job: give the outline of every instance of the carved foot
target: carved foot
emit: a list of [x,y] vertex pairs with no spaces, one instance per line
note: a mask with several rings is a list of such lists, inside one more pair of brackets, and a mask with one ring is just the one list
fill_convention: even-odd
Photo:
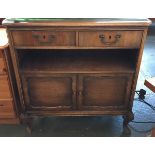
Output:
[[21,117],[21,123],[25,125],[27,127],[25,128],[27,133],[30,135],[31,135],[32,131],[32,126],[33,118],[30,117],[26,115],[22,114]]
[[26,127],[26,129],[27,133],[31,135],[32,133],[32,120],[33,122],[32,118],[28,118],[26,121],[26,125],[25,123]]
[[134,115],[132,111],[130,111],[127,115],[123,116],[124,121],[123,122],[123,131],[122,136],[130,136],[131,135],[131,131],[129,127],[128,128],[128,123],[132,121],[133,119],[134,121]]
[[129,127],[127,126],[123,126],[123,131],[121,135],[123,137],[130,137],[131,135],[131,131]]
[[40,125],[42,127],[38,130],[41,132],[44,132],[46,129],[46,121],[47,117],[42,117],[40,121]]
[[134,115],[132,111],[130,112],[128,112],[128,114],[124,116],[123,117],[124,121],[123,122],[123,126],[127,126],[129,122],[132,122],[130,121],[134,120]]

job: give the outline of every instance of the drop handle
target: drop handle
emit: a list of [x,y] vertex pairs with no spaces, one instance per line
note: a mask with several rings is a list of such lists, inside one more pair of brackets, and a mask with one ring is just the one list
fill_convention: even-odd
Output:
[[80,96],[84,95],[83,94],[83,91],[79,91],[78,94]]
[[[112,36],[110,35],[106,38],[104,34],[100,34],[99,37],[101,42],[106,45],[114,44],[118,42],[121,37],[121,34],[117,34],[114,36],[114,40],[112,41],[108,41],[112,39]],[[108,38],[108,39],[107,40],[107,38]]]
[[76,95],[76,91],[73,91],[73,95]]
[[43,44],[49,44],[55,42],[56,36],[53,34],[41,34],[34,32],[33,31],[32,36],[38,43]]

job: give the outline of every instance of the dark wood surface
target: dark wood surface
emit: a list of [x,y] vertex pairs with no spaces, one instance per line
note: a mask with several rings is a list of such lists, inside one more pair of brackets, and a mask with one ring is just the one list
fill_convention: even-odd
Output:
[[32,116],[62,115],[66,116],[75,115],[124,115],[124,123],[125,127],[129,121],[133,120],[132,106],[134,93],[142,57],[144,43],[150,21],[146,19],[90,19],[60,20],[48,19],[35,21],[32,19],[26,22],[19,20],[11,19],[4,22],[7,27],[11,50],[11,56],[14,68],[20,96],[21,113],[27,118],[27,115]]

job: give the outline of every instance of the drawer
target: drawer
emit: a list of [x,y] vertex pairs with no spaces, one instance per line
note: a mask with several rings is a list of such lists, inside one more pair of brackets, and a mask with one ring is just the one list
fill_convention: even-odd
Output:
[[79,46],[86,47],[111,47],[120,48],[118,47],[127,48],[136,48],[140,47],[142,35],[144,33],[141,31],[117,31],[113,30],[111,31],[107,30],[109,31],[95,31],[83,32],[79,32]]
[[6,69],[4,59],[2,58],[0,58],[0,74],[2,74],[6,73]]
[[76,33],[75,32],[57,31],[12,31],[13,41],[15,46],[75,46],[76,40],[75,41],[76,35]]
[[6,99],[11,98],[10,87],[9,86],[8,77],[6,76],[0,76],[0,99]]
[[13,101],[11,100],[0,100],[0,118],[10,118],[15,117],[15,114],[13,106]]
[[5,74],[6,73],[6,69],[5,62],[3,56],[2,50],[0,50],[0,74]]

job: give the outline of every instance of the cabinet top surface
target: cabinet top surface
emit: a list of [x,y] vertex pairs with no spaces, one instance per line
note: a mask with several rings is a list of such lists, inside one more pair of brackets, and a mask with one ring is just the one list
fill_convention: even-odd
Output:
[[8,18],[10,19],[6,19],[3,21],[3,25],[10,26],[149,26],[151,23],[152,22],[148,19],[137,18],[132,19],[134,18]]

